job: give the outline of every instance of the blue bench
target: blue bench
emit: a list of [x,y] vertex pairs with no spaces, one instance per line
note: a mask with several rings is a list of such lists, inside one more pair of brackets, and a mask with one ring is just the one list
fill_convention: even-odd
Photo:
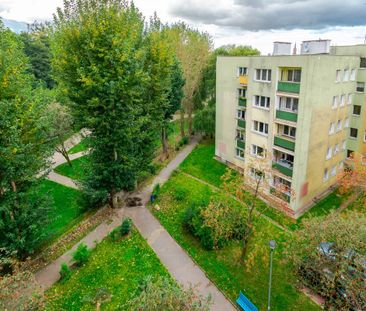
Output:
[[241,291],[239,297],[236,301],[236,303],[243,309],[241,310],[248,311],[258,311],[258,308],[244,295]]

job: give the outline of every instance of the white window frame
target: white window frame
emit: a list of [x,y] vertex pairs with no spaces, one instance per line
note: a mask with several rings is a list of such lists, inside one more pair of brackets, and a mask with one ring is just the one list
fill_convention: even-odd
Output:
[[345,140],[343,140],[342,145],[342,149],[344,152],[347,148],[347,141]]
[[338,132],[342,130],[342,126],[343,124],[342,120],[338,120],[337,125],[337,132]]
[[[256,69],[255,72],[254,81],[261,82],[271,82],[272,76],[272,70],[270,69]],[[259,78],[258,76],[259,74]]]
[[352,103],[353,98],[353,94],[351,93],[349,93],[348,96],[347,101],[347,105],[351,105]]
[[[283,125],[282,128],[282,135],[285,136],[293,138],[296,138],[296,127],[294,127],[287,125]],[[295,131],[295,135],[291,135],[291,131],[294,129]],[[285,130],[286,126],[288,129],[288,133],[284,133],[286,132]]]
[[327,168],[324,170],[323,181],[325,182],[329,180],[329,170]]
[[244,76],[248,74],[248,68],[246,67],[238,67],[237,70],[237,74],[238,78],[240,76]]
[[364,133],[364,142],[366,142],[366,130]]
[[343,81],[345,82],[349,81],[349,69],[345,69],[343,75]]
[[337,96],[333,96],[332,109],[337,109],[338,107],[338,94]]
[[329,146],[327,150],[326,159],[327,160],[331,159],[333,154],[333,147],[331,146]]
[[[298,113],[298,109],[299,99],[294,97],[287,97],[281,96],[279,99],[279,106],[281,111],[287,111],[293,113]],[[289,103],[290,108],[287,108],[287,106]],[[294,106],[298,108],[294,110]],[[296,105],[295,103],[296,100]]]
[[[286,82],[299,83],[301,82],[301,69],[288,69],[287,72],[287,78]],[[299,72],[300,73],[299,76],[299,80],[297,81],[295,81],[295,72]],[[292,72],[292,79],[289,79],[289,73]]]
[[331,170],[331,175],[332,177],[336,176],[337,170],[337,165],[334,165]]
[[245,88],[238,88],[238,94],[239,98],[246,98],[247,89]]
[[334,146],[334,150],[333,154],[335,155],[339,153],[339,143],[338,143]]
[[[269,110],[270,108],[270,97],[262,96],[258,95],[254,95],[253,100],[253,106],[259,108]],[[261,105],[264,104],[264,106]],[[264,98],[264,103],[263,101]]]
[[330,123],[329,131],[329,135],[331,135],[335,133],[335,123],[333,122]]
[[[237,119],[244,120],[245,120],[246,112],[246,110],[244,109],[237,109]],[[242,114],[244,114],[244,118],[243,119]]]
[[245,141],[245,130],[236,129],[236,139],[241,141]]
[[[264,122],[253,120],[252,125],[252,131],[256,133],[258,133],[262,135],[268,136],[269,128],[269,124]],[[261,131],[261,126],[262,128],[263,131]]]
[[355,81],[356,79],[356,70],[355,69],[351,69],[350,80],[351,81]]
[[[357,117],[361,116],[362,108],[362,106],[360,105],[354,105],[352,109],[352,115]],[[355,114],[354,111],[355,107],[360,107],[360,113],[359,114]]]
[[[256,157],[259,158],[264,158],[265,156],[266,151],[265,150],[263,147],[258,146],[254,144],[252,144],[251,147],[251,155]],[[262,156],[259,152],[258,154],[258,148],[262,149],[263,151]]]
[[[244,149],[238,148],[236,148],[236,157],[242,159],[246,158],[245,157],[245,153]],[[243,155],[244,156],[241,156],[241,152]]]
[[344,128],[348,128],[349,126],[349,122],[350,122],[349,118],[346,118],[344,124]]
[[345,105],[345,94],[342,94],[340,97],[340,107],[346,106]]
[[341,81],[341,70],[339,69],[337,70],[336,71],[336,80],[334,81],[339,82]]

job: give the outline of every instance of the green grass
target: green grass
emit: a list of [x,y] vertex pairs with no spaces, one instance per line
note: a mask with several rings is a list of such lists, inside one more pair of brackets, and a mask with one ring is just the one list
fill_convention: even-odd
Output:
[[365,214],[366,216],[366,192],[365,192],[357,199],[351,204],[350,205],[344,212],[345,213],[348,211],[357,211]]
[[[291,238],[290,234],[278,228],[263,218],[257,218],[254,235],[250,242],[245,264],[240,263],[241,246],[239,242],[234,242],[220,250],[208,251],[202,248],[197,240],[183,229],[182,222],[185,211],[192,201],[216,199],[223,197],[223,193],[216,193],[208,186],[180,173],[176,173],[171,178],[162,188],[161,194],[156,203],[161,207],[160,211],[153,211],[163,225],[174,238],[204,270],[211,280],[234,302],[238,296],[239,291],[243,291],[261,310],[266,309],[268,284],[268,241],[274,238],[279,245],[275,252],[274,262],[272,310],[319,310],[305,295],[295,289],[296,280],[291,271],[290,264],[285,261],[285,252],[286,242]],[[175,199],[177,193],[183,194],[185,198]]]
[[96,310],[96,304],[92,301],[98,290],[105,289],[109,292],[111,296],[110,300],[103,303],[102,309],[115,310],[126,310],[125,303],[139,294],[138,288],[141,283],[147,276],[151,275],[155,277],[160,276],[170,276],[152,250],[138,232],[134,229],[129,237],[114,242],[109,238],[105,239],[93,250],[90,258],[87,264],[73,272],[70,278],[53,286],[47,293],[47,304],[46,309],[53,310]]
[[182,163],[179,168],[184,172],[203,180],[217,187],[221,186],[221,176],[226,172],[227,166],[221,163],[214,159],[215,147],[213,143],[209,141],[210,142],[204,142],[198,145],[186,159]]
[[62,164],[55,168],[55,172],[62,175],[66,176],[77,181],[80,181],[85,175],[86,169],[89,163],[89,158],[87,155],[76,159],[72,161],[72,166],[71,166],[67,163]]
[[71,148],[68,152],[70,154],[74,154],[82,151],[86,151],[89,147],[89,138],[87,137],[85,138],[83,138],[80,143]]
[[45,179],[42,183],[41,191],[44,193],[48,193],[53,200],[54,204],[52,211],[50,215],[51,223],[44,227],[44,232],[47,237],[43,242],[45,243],[50,241],[55,238],[61,235],[69,228],[83,217],[83,212],[78,203],[79,198],[80,200],[81,193],[77,190],[66,187],[54,182]]

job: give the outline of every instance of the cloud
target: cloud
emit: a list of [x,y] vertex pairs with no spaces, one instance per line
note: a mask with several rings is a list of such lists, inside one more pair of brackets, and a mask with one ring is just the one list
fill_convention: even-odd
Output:
[[244,30],[252,31],[280,29],[318,29],[337,26],[357,26],[366,25],[366,1],[364,0],[262,0],[215,0],[198,1],[192,0],[180,0],[173,3],[170,12],[172,15],[192,22],[220,26],[234,27]]

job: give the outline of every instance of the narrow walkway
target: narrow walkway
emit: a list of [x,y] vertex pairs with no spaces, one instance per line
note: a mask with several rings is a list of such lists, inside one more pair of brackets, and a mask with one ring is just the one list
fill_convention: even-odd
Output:
[[[174,278],[185,287],[195,286],[202,296],[212,295],[213,303],[211,310],[236,310],[232,304],[216,287],[205,275],[203,272],[160,224],[156,218],[144,207],[134,207],[132,208],[124,208],[116,211],[116,214],[111,223],[103,223],[80,241],[85,243],[90,247],[95,247],[95,241],[100,242],[111,230],[120,225],[122,219],[127,216],[132,219],[136,227],[163,263]],[[130,196],[137,196],[141,198],[145,205],[149,200],[152,190],[157,183],[162,184],[167,181],[172,173],[189,154],[198,143],[198,139],[193,139],[159,174],[150,185],[139,192],[133,193]],[[70,263],[72,253],[77,247],[78,243],[69,251],[47,266],[36,274],[36,279],[42,287],[46,289],[50,287],[60,278],[59,271],[62,262]]]
[[78,190],[79,190],[79,186],[76,184],[74,180],[70,178],[59,174],[53,171],[51,171],[47,177],[47,179],[60,184],[64,186]]

